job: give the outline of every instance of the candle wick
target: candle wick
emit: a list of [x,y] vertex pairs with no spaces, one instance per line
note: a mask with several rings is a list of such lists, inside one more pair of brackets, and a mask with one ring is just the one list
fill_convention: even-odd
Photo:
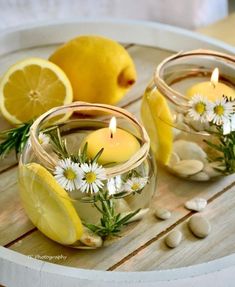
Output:
[[113,132],[111,130],[111,140],[113,137]]
[[214,89],[216,86],[214,82],[213,82],[211,82],[211,83]]

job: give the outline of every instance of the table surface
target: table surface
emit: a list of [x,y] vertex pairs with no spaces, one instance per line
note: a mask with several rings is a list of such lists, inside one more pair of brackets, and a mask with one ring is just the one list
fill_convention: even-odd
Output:
[[[0,163],[0,202],[1,206],[0,213],[0,244],[8,248],[23,254],[30,255],[40,259],[58,264],[89,269],[103,270],[135,271],[165,269],[193,265],[198,263],[205,262],[234,253],[235,249],[235,215],[233,211],[235,207],[235,198],[234,194],[235,176],[229,176],[220,181],[208,183],[192,183],[182,180],[170,175],[160,168],[158,172],[158,180],[157,193],[152,207],[161,206],[165,207],[172,211],[172,217],[165,221],[156,220],[151,212],[133,231],[130,235],[120,240],[112,246],[92,251],[82,250],[74,250],[55,243],[43,236],[30,222],[24,212],[19,200],[17,182],[17,165],[13,153]],[[135,61],[139,78],[135,87],[119,105],[139,116],[140,101],[142,92],[150,79],[155,65],[166,57],[172,54],[172,52],[155,48],[141,46],[130,44],[126,48]],[[188,230],[186,222],[193,213],[184,208],[184,201],[196,197],[205,197],[208,201],[208,206],[203,214],[207,216],[212,225],[212,231],[208,238],[201,240],[196,239]],[[218,38],[235,45],[234,35],[235,13],[231,16],[209,27],[199,30],[199,32]],[[184,238],[179,248],[173,249],[167,248],[164,243],[164,237],[174,229],[182,230]],[[29,51],[24,51],[19,54],[8,55],[9,59],[3,59],[6,63],[14,61],[14,57],[25,56],[30,56]],[[55,46],[40,48],[40,54],[46,57],[54,50]],[[10,125],[1,117],[0,124],[1,130],[6,129]],[[37,49],[34,49],[33,54],[37,56]],[[57,255],[62,255],[58,260]]]

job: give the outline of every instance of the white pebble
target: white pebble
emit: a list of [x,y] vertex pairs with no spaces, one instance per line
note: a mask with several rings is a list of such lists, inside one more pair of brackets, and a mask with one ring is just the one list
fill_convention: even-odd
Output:
[[173,248],[177,247],[180,243],[182,240],[182,234],[181,232],[177,230],[173,230],[172,232],[168,234],[165,238],[165,242],[168,247]]
[[163,220],[169,219],[171,217],[171,213],[170,211],[166,209],[161,207],[157,207],[154,214],[155,214],[156,217]]
[[172,130],[173,134],[173,137],[176,138],[181,134],[181,130],[176,128],[173,128]]
[[195,174],[199,172],[203,169],[203,165],[204,166],[202,162],[197,160],[183,160],[177,163],[172,167],[171,168],[174,172],[181,176],[186,177],[184,176],[189,176]]
[[79,240],[85,245],[91,247],[97,248],[102,246],[103,242],[102,238],[93,232],[89,229],[87,227],[83,226],[83,233],[80,239]]
[[[209,177],[213,178],[211,177],[217,177],[223,175],[223,170],[226,168],[221,166],[221,162],[215,161],[217,162],[213,162],[206,164],[205,165],[203,170]],[[219,171],[220,169],[221,171],[221,172]]]
[[180,159],[178,155],[176,154],[178,153],[172,152],[170,159],[168,163],[168,166],[171,166],[169,167],[173,166],[180,161]]
[[191,176],[190,179],[196,181],[206,181],[210,180],[210,177],[206,172],[202,171],[198,173]]
[[203,198],[195,198],[191,200],[190,200],[185,203],[185,207],[190,210],[198,211],[199,212],[203,210],[207,205],[207,200]]
[[175,139],[183,133],[181,132],[190,132],[190,129],[188,125],[182,122],[176,122],[175,124],[175,128],[173,128],[173,135]]
[[207,155],[204,151],[199,145],[194,142],[182,140],[178,140],[174,142],[173,150],[177,153],[181,160],[189,160],[193,159],[198,160],[204,162],[206,161]]
[[206,218],[202,216],[194,215],[189,219],[188,224],[190,229],[195,236],[200,238],[204,238],[209,235],[209,234],[211,230],[211,226],[209,222]]
[[191,116],[187,115],[188,116],[184,117],[185,122],[189,125],[193,127],[192,128],[196,130],[197,131],[202,131],[209,130],[210,127],[208,122],[203,122],[202,124],[202,122],[197,120],[193,120]]

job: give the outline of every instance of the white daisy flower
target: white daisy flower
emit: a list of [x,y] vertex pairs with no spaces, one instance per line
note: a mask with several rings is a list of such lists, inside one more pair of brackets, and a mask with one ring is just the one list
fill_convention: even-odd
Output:
[[72,191],[80,188],[81,183],[82,175],[81,171],[79,167],[79,164],[72,162],[70,158],[69,158],[64,159],[59,161],[57,166],[55,167],[54,176],[58,183],[65,189],[69,191]]
[[214,102],[210,102],[208,105],[209,113],[209,118],[214,124],[219,125],[220,125],[230,119],[230,118],[234,111],[233,103],[226,100],[226,98],[220,98],[222,99],[218,99]]
[[41,132],[40,131],[38,138],[39,143],[42,145],[44,145],[49,144],[50,140],[50,137],[47,135]]
[[140,178],[142,177],[132,177],[132,178],[127,180],[124,186],[124,190],[128,192],[135,192],[140,190],[143,189],[146,184],[147,184],[148,178],[146,177]]
[[193,119],[193,120],[198,121],[200,120],[202,123],[208,121],[208,100],[201,95],[199,94],[195,94],[189,102],[189,108],[190,106],[188,113]]
[[93,193],[97,193],[104,185],[103,181],[107,179],[105,170],[100,164],[99,166],[96,162],[94,163],[85,163],[81,164],[80,168],[82,173],[82,180],[80,188],[81,191],[84,192],[88,193],[89,192]]

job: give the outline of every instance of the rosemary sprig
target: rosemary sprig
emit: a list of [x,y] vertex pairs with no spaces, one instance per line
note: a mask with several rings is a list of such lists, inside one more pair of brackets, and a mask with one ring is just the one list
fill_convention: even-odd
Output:
[[[52,146],[53,150],[58,156],[61,159],[66,158],[70,158],[73,162],[78,163],[84,163],[89,161],[87,154],[87,148],[88,144],[86,142],[85,144],[81,150],[79,150],[77,154],[73,154],[69,153],[66,142],[66,139],[62,138],[60,131],[58,127],[55,127],[55,129],[48,132],[48,133],[50,137],[50,142]],[[92,162],[97,161],[103,151],[103,149],[97,153],[97,154],[93,160],[89,160]]]
[[[128,224],[130,219],[137,214],[140,210],[140,209],[130,213],[123,217],[122,218],[121,213],[116,213],[115,211],[114,204],[113,200],[109,198],[108,193],[106,192],[99,191],[98,195],[96,197],[96,203],[94,203],[94,205],[99,212],[100,212],[102,216],[100,220],[100,224],[98,225],[91,224],[87,223],[83,223],[84,225],[92,231],[100,236],[104,239],[111,236],[118,236],[118,234],[124,226]],[[97,202],[99,202],[101,206],[98,206]]]
[[218,126],[216,126],[216,130],[217,130],[213,135],[217,138],[217,142],[216,144],[213,140],[213,143],[207,140],[203,141],[211,148],[215,150],[220,153],[220,157],[219,155],[215,160],[221,162],[221,169],[218,169],[221,173],[228,174],[235,172],[235,133],[234,131],[229,133],[230,134],[224,135],[223,132],[222,127]]
[[54,127],[56,128],[52,130],[48,132],[48,133],[50,137],[50,143],[54,152],[57,154],[60,159],[66,158],[70,157],[70,155],[67,148],[66,141],[65,139],[62,139],[60,131],[58,127]]
[[7,130],[2,132],[0,132],[0,139],[3,140],[0,144],[0,158],[3,159],[11,150],[15,149],[15,151],[16,155],[22,151],[29,137],[29,131],[31,126],[33,122],[29,122],[12,129]]

